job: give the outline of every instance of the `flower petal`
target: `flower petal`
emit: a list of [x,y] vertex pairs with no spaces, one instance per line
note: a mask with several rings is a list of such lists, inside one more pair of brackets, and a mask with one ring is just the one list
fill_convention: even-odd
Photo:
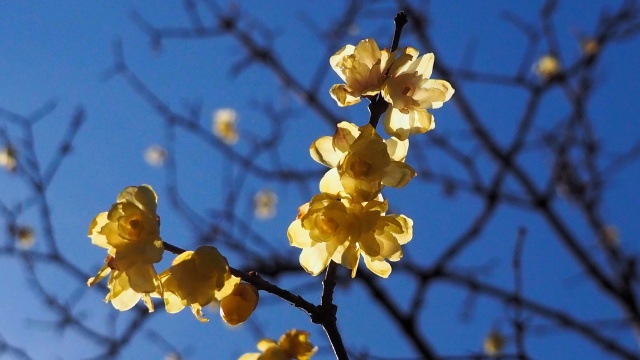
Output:
[[397,161],[393,161],[384,171],[384,175],[382,179],[382,185],[398,188],[404,187],[412,178],[416,176],[416,172],[412,167],[405,163]]
[[386,278],[390,275],[392,269],[390,265],[381,257],[372,258],[367,255],[363,253],[363,257],[365,261],[367,268],[377,275],[381,277]]
[[310,150],[310,155],[315,161],[328,167],[336,167],[340,159],[339,155],[334,148],[333,143],[333,138],[330,136],[323,136],[318,139],[311,145]]
[[386,133],[400,140],[406,140],[411,132],[410,119],[410,115],[403,113],[399,110],[395,108],[390,107],[383,115],[383,123]]
[[387,145],[387,151],[391,159],[395,161],[400,161],[404,162],[406,158],[408,152],[409,142],[408,140],[401,141],[394,137],[392,137],[384,141]]

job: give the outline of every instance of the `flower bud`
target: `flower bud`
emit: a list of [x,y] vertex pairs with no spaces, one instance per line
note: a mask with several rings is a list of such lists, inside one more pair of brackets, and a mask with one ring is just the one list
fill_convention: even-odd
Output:
[[220,301],[220,315],[225,322],[233,326],[238,325],[246,321],[253,312],[257,306],[259,298],[259,294],[256,287],[247,283],[240,283],[236,285],[231,293]]

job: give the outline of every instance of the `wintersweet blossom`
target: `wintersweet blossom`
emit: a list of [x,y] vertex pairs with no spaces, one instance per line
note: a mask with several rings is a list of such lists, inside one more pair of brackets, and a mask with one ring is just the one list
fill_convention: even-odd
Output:
[[160,274],[164,292],[165,310],[170,313],[177,313],[188,305],[197,319],[203,322],[209,321],[203,315],[202,308],[215,300],[220,300],[231,293],[235,285],[239,283],[239,278],[233,277],[230,273],[227,260],[214,246],[203,246],[193,251],[186,251],[176,257],[172,263],[171,267]]
[[278,197],[276,193],[270,190],[262,190],[257,192],[254,196],[254,215],[259,219],[269,219],[275,216],[276,212],[276,206],[278,201]]
[[163,165],[168,156],[167,150],[161,146],[157,145],[151,145],[145,150],[144,157],[145,161],[151,166],[158,167],[164,166]]
[[142,298],[151,313],[153,306],[149,296],[150,292],[162,294],[161,282],[152,264],[161,261],[163,250],[163,243],[159,234],[160,220],[156,213],[157,201],[157,195],[149,185],[127,187],[119,195],[117,201],[108,212],[101,213],[95,217],[90,226],[88,235],[92,239],[92,243],[106,249],[108,253],[105,263],[96,276],[88,279],[88,285],[92,286],[111,273],[108,283],[110,291],[105,300],[121,311],[130,309]]
[[533,71],[543,80],[547,81],[558,75],[561,70],[560,62],[557,57],[551,54],[543,55],[534,66]]
[[301,265],[306,271],[315,276],[321,273],[331,260],[352,270],[352,278],[356,273],[360,257],[364,258],[365,264],[370,271],[382,277],[388,277],[392,268],[385,260],[398,261],[403,254],[400,246],[409,242],[413,234],[413,221],[402,215],[385,215],[388,208],[387,201],[374,200],[364,203],[356,202],[347,194],[338,195],[329,193],[322,193],[313,197],[310,202],[300,207],[297,219],[289,226],[287,234],[291,245],[302,249],[299,259]]
[[402,140],[407,139],[410,134],[423,133],[435,128],[434,116],[426,110],[439,108],[450,99],[455,91],[448,81],[431,79],[435,57],[432,52],[419,57],[419,51],[409,46],[399,51],[398,56],[394,61],[389,70],[389,76],[384,83],[381,90],[383,97],[390,105],[383,118],[384,129],[388,134]]
[[390,55],[388,49],[380,50],[374,39],[370,38],[361,41],[355,46],[351,45],[347,45],[334,54],[330,59],[330,64],[334,70],[346,84],[334,84],[330,90],[331,96],[335,99],[339,106],[347,106],[359,103],[362,96],[374,95],[380,92],[380,89],[386,77],[385,74],[390,63]]
[[7,170],[11,172],[15,172],[17,168],[17,152],[15,148],[11,146],[6,146],[1,148],[0,149],[0,167],[4,167]]
[[262,353],[248,353],[241,356],[238,360],[308,360],[314,355],[317,350],[309,340],[309,333],[305,331],[293,329],[283,334],[277,343],[273,340],[269,339],[263,339],[258,342],[257,347]]
[[217,109],[213,114],[212,125],[214,134],[223,141],[229,145],[237,144],[239,137],[236,125],[238,118],[237,112],[234,109],[228,108]]
[[404,163],[408,148],[408,141],[402,141],[392,138],[385,141],[380,137],[372,126],[368,124],[359,128],[353,124],[342,121],[333,137],[325,136],[318,139],[311,145],[310,150],[311,157],[319,163],[332,168],[322,179],[320,187],[322,192],[336,193],[343,190],[352,196],[362,201],[372,200],[378,196],[383,186],[404,187],[416,173],[410,166]]
[[238,283],[233,289],[231,293],[220,300],[220,315],[225,322],[233,326],[238,325],[246,321],[254,311],[256,309],[259,299],[259,293],[256,287],[247,283]]

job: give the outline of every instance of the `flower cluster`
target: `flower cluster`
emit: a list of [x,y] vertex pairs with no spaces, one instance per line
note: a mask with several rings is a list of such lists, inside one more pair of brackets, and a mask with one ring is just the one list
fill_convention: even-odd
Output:
[[309,333],[305,331],[293,329],[282,335],[278,342],[270,339],[262,339],[256,346],[262,353],[247,353],[241,356],[238,360],[309,360],[317,350],[309,341]]
[[355,274],[361,257],[369,270],[382,277],[388,277],[391,272],[389,261],[399,261],[403,255],[401,247],[413,238],[413,221],[404,215],[387,215],[388,203],[382,197],[381,192],[385,186],[397,188],[404,187],[417,173],[406,162],[410,134],[424,133],[434,128],[433,116],[426,109],[440,107],[455,93],[453,88],[447,81],[430,79],[434,62],[433,54],[420,55],[416,49],[409,47],[391,52],[386,49],[380,50],[374,39],[364,39],[357,46],[347,45],[330,58],[330,64],[346,84],[335,84],[329,92],[341,107],[356,104],[364,97],[372,101],[384,101],[389,105],[383,116],[384,129],[391,137],[385,141],[370,123],[359,127],[352,123],[340,122],[333,136],[320,137],[310,146],[310,155],[317,162],[330,168],[320,181],[320,193],[299,208],[297,219],[287,228],[290,245],[302,249],[299,259],[302,267],[313,276],[318,275],[333,261],[351,270],[352,278]]
[[431,52],[420,57],[418,51],[411,47],[402,48],[391,53],[386,49],[380,50],[374,39],[364,39],[355,46],[348,44],[331,57],[330,64],[346,84],[336,84],[329,91],[340,107],[358,103],[363,96],[371,97],[379,94],[391,105],[385,113],[383,120],[385,131],[390,135],[405,141],[410,134],[424,133],[435,128],[434,117],[426,109],[437,109],[450,99],[454,92],[453,88],[447,81],[431,79],[435,57]]
[[[106,249],[108,253],[104,264],[96,276],[89,279],[88,285],[93,286],[106,276],[110,275],[108,282],[109,293],[104,301],[112,303],[115,308],[122,311],[130,309],[142,299],[150,311],[155,310],[151,297],[163,298],[167,312],[176,314],[188,305],[198,320],[207,321],[202,312],[203,307],[215,301],[222,301],[225,305],[221,307],[221,317],[231,325],[237,325],[246,320],[256,307],[258,301],[257,290],[248,284],[241,284],[240,279],[231,275],[227,260],[214,246],[203,246],[193,251],[186,251],[177,256],[168,269],[158,274],[153,265],[161,260],[164,250],[164,244],[160,236],[160,217],[156,214],[157,202],[157,195],[150,185],[128,187],[122,191],[109,211],[101,213],[92,221],[88,234],[94,244]],[[254,296],[248,296],[246,292],[253,292]]]

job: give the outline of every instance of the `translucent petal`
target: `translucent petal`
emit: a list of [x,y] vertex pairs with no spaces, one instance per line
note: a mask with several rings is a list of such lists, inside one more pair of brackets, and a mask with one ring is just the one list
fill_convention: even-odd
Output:
[[359,127],[352,123],[346,122],[341,122],[337,125],[337,129],[333,136],[333,146],[338,152],[345,153],[349,150],[350,146],[360,134]]
[[335,53],[334,55],[330,57],[330,64],[334,71],[339,75],[342,80],[346,82],[346,78],[342,68],[339,65],[339,64],[345,56],[348,56],[354,53],[355,46],[348,44],[350,45],[346,45]]
[[290,245],[295,247],[302,248],[306,248],[311,247],[312,241],[309,235],[309,231],[304,229],[302,226],[302,223],[300,219],[296,219],[298,220],[293,221],[289,227],[287,233],[289,239]]
[[399,245],[403,245],[407,243],[412,239],[413,235],[413,220],[403,215],[389,215],[395,218],[401,225],[401,232],[395,234],[396,240],[397,238]]
[[442,107],[443,103],[449,100],[455,92],[455,90],[450,83],[444,80],[431,80],[431,79],[426,82],[425,87],[431,89],[436,89],[438,93],[432,93],[430,100],[431,104],[430,108],[436,109]]
[[332,97],[336,102],[339,106],[344,107],[356,104],[360,102],[361,100],[360,96],[354,96],[351,91],[348,90],[346,85],[342,84],[336,84],[331,87],[330,92]]
[[362,255],[365,261],[365,264],[370,271],[381,277],[386,278],[390,275],[391,271],[391,267],[382,257],[372,258],[365,254]]
[[434,116],[425,109],[417,109],[417,110],[410,111],[411,134],[423,133],[432,130],[435,128],[435,123]]
[[232,276],[227,280],[225,281],[225,285],[218,291],[216,292],[215,296],[217,300],[220,300],[227,296],[232,292],[236,285],[240,283],[240,278],[233,276]]
[[260,351],[264,352],[265,351],[269,348],[272,347],[277,346],[277,343],[274,341],[270,339],[263,339],[258,342],[257,347]]
[[[321,273],[327,266],[335,250],[336,244],[332,242],[328,242],[324,243],[314,243],[309,247],[304,248],[301,253],[299,259],[301,265],[306,271],[315,276]],[[330,252],[331,247],[333,247],[333,251]]]
[[400,140],[406,140],[411,132],[410,119],[409,114],[402,113],[401,111],[395,108],[390,107],[384,114],[383,119],[383,123],[386,133]]
[[429,53],[417,58],[409,69],[410,72],[416,71],[421,77],[425,78],[429,78],[432,74],[435,57],[433,53]]
[[382,185],[398,188],[404,187],[412,178],[416,176],[415,170],[410,166],[402,162],[394,161],[384,170],[384,175],[382,179]]
[[333,143],[333,138],[329,136],[323,136],[315,141],[310,148],[310,154],[313,159],[317,162],[326,166],[331,167],[336,167],[340,159],[339,155],[334,148]]
[[338,169],[337,168],[333,168],[327,171],[320,181],[319,188],[321,193],[337,194],[345,191],[345,190],[342,184]]
[[237,359],[240,360],[259,360],[259,359],[262,354],[260,353],[247,353],[242,355]]
[[409,142],[408,140],[401,141],[394,137],[392,137],[384,141],[387,145],[387,150],[389,155],[392,160],[396,161],[400,161],[404,162],[406,158],[408,152]]
[[104,212],[97,215],[93,220],[91,224],[88,232],[88,236],[92,238],[92,243],[100,247],[108,249],[112,247],[108,242],[106,236],[100,233],[100,231],[103,227],[105,225],[109,222],[108,217],[108,212]]
[[90,278],[87,282],[87,286],[92,286],[96,284],[109,274],[111,272],[111,268],[109,267],[108,263],[105,262],[105,263],[99,270],[95,277]]
[[165,291],[163,296],[165,305],[165,310],[169,313],[173,314],[179,312],[186,307],[182,299],[174,293],[172,292]]
[[141,293],[151,293],[159,290],[160,281],[152,264],[139,263],[125,271],[129,281],[129,286],[135,291]]

